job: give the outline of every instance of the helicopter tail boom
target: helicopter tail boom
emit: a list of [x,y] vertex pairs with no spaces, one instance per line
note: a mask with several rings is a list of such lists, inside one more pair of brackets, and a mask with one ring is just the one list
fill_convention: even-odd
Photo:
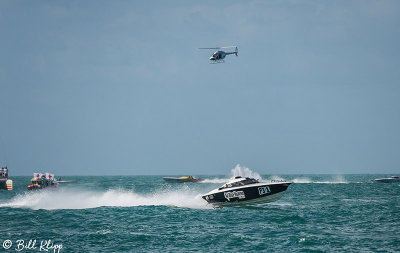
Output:
[[237,57],[238,55],[238,49],[239,48],[235,47],[235,51],[231,52],[226,52],[226,55],[235,54]]

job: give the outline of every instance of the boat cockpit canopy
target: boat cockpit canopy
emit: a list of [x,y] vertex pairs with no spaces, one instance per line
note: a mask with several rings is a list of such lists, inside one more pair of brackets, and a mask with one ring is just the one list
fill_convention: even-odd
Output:
[[256,179],[252,178],[245,177],[247,178],[235,177],[235,179],[239,179],[241,180],[237,180],[229,182],[220,187],[219,190],[229,188],[238,187],[251,184],[259,183],[260,182]]

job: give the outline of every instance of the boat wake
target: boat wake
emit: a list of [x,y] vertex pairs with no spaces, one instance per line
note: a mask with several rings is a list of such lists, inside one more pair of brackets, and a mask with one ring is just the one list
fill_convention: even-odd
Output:
[[104,191],[91,191],[79,189],[62,189],[55,191],[51,191],[29,192],[18,195],[6,203],[0,204],[0,207],[25,208],[29,208],[34,210],[43,209],[47,210],[68,209],[85,209],[101,207],[123,207],[146,206],[170,206],[186,208],[201,209],[207,209],[212,208],[201,198],[201,194],[185,189],[181,189],[173,191],[166,191],[161,193],[141,194],[131,191],[116,189],[111,189]]
[[230,179],[238,176],[245,177],[256,178],[254,179],[262,180],[262,178],[260,174],[256,172],[254,172],[250,169],[239,164],[237,164],[231,171],[231,176],[228,178],[217,178],[209,179],[205,179],[200,183],[217,183],[221,184],[225,183],[230,180]]
[[262,180],[261,175],[258,173],[253,171],[246,167],[240,166],[240,164],[237,164],[231,171],[232,177],[240,176],[243,177],[247,177],[254,178],[260,180]]
[[290,181],[294,183],[303,184],[345,184],[350,183],[344,179],[343,176],[339,175],[335,175],[331,180],[313,180],[306,177],[297,178],[291,179],[283,178],[279,176],[272,176],[267,179],[268,182],[268,180],[275,181]]
[[210,183],[221,184],[225,183],[230,179],[228,178],[213,178],[211,179],[205,179],[199,182],[200,183]]
[[232,178],[238,176],[246,177],[255,178],[261,181],[292,181],[293,183],[306,184],[346,184],[350,183],[341,175],[336,175],[330,180],[313,180],[306,177],[297,178],[291,179],[284,178],[280,176],[271,176],[267,179],[263,179],[260,174],[238,164],[231,171],[231,176],[226,178],[215,178],[205,179],[200,183],[207,183],[224,184]]
[[346,184],[350,183],[346,180],[345,180],[343,176],[339,175],[336,176],[332,178],[332,180],[325,181],[316,180],[312,180],[308,178],[304,177],[305,178],[297,178],[290,180],[296,183],[312,184],[310,183],[318,184]]

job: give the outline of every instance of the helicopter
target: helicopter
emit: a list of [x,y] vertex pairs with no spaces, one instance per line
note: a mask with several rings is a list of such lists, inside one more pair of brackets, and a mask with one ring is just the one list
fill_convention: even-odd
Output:
[[[198,48],[201,49],[217,49],[217,51],[215,51],[209,59],[211,62],[212,63],[220,63],[224,62],[224,59],[227,55],[234,54],[237,56],[238,56],[238,47],[236,46],[226,46],[228,47],[223,47],[205,48]],[[220,50],[226,48],[234,48],[234,51],[227,52]]]

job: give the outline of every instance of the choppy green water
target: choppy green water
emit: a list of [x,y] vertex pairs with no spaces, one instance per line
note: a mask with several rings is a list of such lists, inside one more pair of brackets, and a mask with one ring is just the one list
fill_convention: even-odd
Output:
[[[172,184],[165,183],[160,176],[82,177],[64,177],[77,182],[62,185],[55,191],[26,192],[30,177],[14,177],[14,191],[0,191],[0,216],[2,220],[2,226],[0,230],[0,252],[17,252],[18,240],[28,241],[36,239],[35,249],[25,249],[21,252],[40,252],[40,243],[49,239],[56,245],[62,245],[60,252],[219,252],[269,251],[267,252],[400,252],[400,183],[388,184],[369,183],[371,179],[390,175],[281,175],[280,178],[294,181],[280,201],[260,206],[236,207],[213,209],[201,199],[201,195],[219,186],[226,181],[227,177],[205,176],[206,181],[202,183]],[[11,240],[12,246],[7,250],[3,247],[6,240]],[[263,175],[262,179],[273,179],[268,175]],[[59,251],[51,249],[49,252]]]

